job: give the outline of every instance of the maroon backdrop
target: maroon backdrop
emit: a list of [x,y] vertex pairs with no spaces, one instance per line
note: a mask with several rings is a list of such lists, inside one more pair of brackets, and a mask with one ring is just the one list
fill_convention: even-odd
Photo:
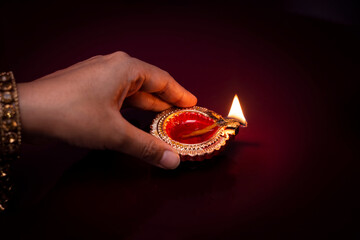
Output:
[[[359,231],[355,227],[355,211],[358,207],[358,170],[356,162],[359,158],[359,117],[352,113],[358,110],[359,89],[354,86],[359,79],[359,34],[355,26],[337,24],[290,14],[283,11],[229,6],[180,4],[151,6],[143,4],[46,4],[36,6],[29,4],[4,4],[8,11],[2,13],[1,63],[3,70],[13,70],[19,82],[29,81],[95,55],[122,50],[133,56],[158,66],[171,73],[174,78],[198,97],[198,104],[224,115],[228,113],[234,93],[239,96],[248,124],[221,155],[199,164],[182,164],[177,170],[169,171],[154,168],[123,154],[107,151],[90,151],[54,143],[43,145],[24,144],[21,160],[16,164],[18,192],[15,211],[0,217],[0,230],[8,238],[67,239],[71,238],[92,239],[122,238],[127,239],[191,239],[286,238],[359,237]],[[147,130],[155,114],[136,110],[127,110],[122,113],[138,127]]]

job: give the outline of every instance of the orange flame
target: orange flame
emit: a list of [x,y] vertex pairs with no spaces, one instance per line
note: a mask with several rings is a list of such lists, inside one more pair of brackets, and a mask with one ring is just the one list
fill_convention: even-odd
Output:
[[231,118],[237,119],[244,125],[248,124],[247,123],[241,107],[240,104],[240,102],[237,95],[235,95],[233,100],[231,108],[229,112],[228,117]]

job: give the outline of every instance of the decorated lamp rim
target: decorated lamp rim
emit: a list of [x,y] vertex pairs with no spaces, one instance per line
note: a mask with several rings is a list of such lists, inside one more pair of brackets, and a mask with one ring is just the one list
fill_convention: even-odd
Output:
[[228,131],[226,125],[219,125],[217,130],[210,139],[202,142],[193,144],[185,143],[180,142],[173,139],[166,133],[165,129],[165,123],[171,118],[179,115],[186,112],[193,112],[201,114],[212,119],[217,122],[225,119],[222,116],[204,107],[195,106],[188,108],[170,108],[158,114],[153,121],[151,125],[151,129],[150,133],[154,136],[165,142],[174,148],[180,155],[185,156],[190,156],[190,157],[207,155],[219,150],[224,146],[229,139],[231,135],[235,135],[235,131]]

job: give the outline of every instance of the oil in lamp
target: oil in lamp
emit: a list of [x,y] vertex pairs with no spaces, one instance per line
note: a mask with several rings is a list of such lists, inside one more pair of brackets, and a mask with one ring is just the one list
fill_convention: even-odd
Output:
[[227,117],[225,118],[215,112],[202,107],[196,106],[189,108],[171,108],[164,111],[157,115],[153,121],[151,127],[151,134],[170,145],[177,151],[180,156],[181,161],[200,161],[211,158],[221,151],[225,146],[228,140],[234,137],[238,132],[240,127],[246,127],[247,123],[242,111],[238,97],[235,95],[230,111]]

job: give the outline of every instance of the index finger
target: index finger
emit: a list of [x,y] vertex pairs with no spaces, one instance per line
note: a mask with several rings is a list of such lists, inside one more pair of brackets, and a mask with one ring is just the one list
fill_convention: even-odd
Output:
[[174,80],[174,79],[170,74],[163,70],[155,66],[142,61],[135,58],[135,63],[138,67],[138,74],[144,79],[143,84],[140,90],[146,92],[154,94],[161,98],[163,100],[173,105],[180,107],[190,107],[196,105],[198,99],[191,93]]

